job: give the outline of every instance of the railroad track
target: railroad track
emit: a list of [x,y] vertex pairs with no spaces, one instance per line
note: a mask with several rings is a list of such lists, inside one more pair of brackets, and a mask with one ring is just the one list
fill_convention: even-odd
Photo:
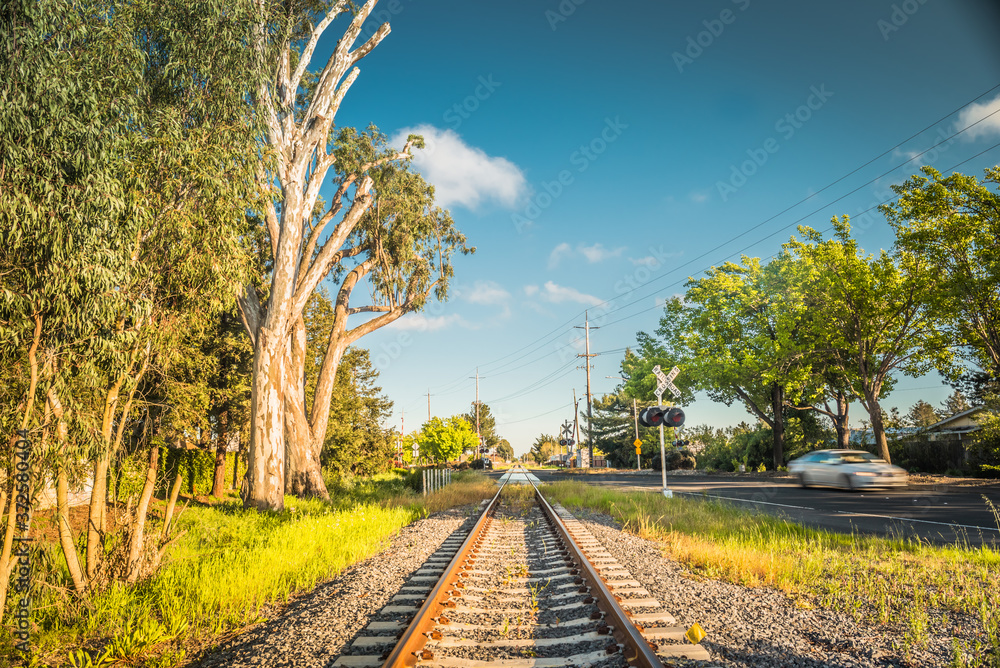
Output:
[[482,514],[470,532],[452,534],[376,616],[333,665],[337,667],[420,666],[503,668],[542,668],[550,666],[639,666],[650,668],[671,665],[670,659],[710,660],[707,649],[686,639],[684,630],[649,594],[566,509],[546,502],[525,469],[512,469],[491,501],[483,501]]

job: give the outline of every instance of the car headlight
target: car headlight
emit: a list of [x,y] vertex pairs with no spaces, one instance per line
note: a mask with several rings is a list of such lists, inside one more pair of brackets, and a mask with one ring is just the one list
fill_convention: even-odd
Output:
[[873,477],[877,475],[876,473],[867,471],[857,471],[859,472],[854,472],[854,475],[859,476],[869,477]]

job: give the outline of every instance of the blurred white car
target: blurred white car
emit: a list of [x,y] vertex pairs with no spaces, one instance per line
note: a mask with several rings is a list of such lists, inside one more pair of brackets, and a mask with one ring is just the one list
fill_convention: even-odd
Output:
[[908,483],[908,474],[904,469],[891,465],[884,460],[866,451],[833,449],[815,451],[788,463],[788,471],[797,477],[802,487],[817,485],[840,487],[849,490],[873,487],[905,487]]

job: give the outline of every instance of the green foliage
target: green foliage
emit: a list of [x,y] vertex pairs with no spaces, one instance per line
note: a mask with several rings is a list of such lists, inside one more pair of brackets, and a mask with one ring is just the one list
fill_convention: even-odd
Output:
[[418,442],[421,455],[431,461],[440,462],[456,459],[461,455],[463,451],[476,448],[476,433],[463,416],[454,416],[446,419],[435,417],[423,424]]
[[371,362],[368,349],[351,347],[346,351],[337,370],[335,388],[331,397],[330,418],[321,458],[322,466],[340,475],[369,475],[389,471],[396,451],[396,431],[382,428],[382,422],[391,414],[392,404],[381,392],[381,387],[377,386],[378,372]]
[[955,389],[942,405],[942,409],[939,412],[942,418],[947,418],[972,408],[967,399],[960,389]]
[[558,445],[558,441],[554,436],[547,434],[541,434],[534,441],[529,452],[535,463],[541,465],[546,463],[550,457],[560,452],[561,446]]
[[[636,462],[635,445],[635,423],[632,400],[626,397],[624,391],[594,398],[592,428],[595,447],[600,449],[605,455],[609,465],[619,468],[634,468]],[[658,429],[639,426],[639,437],[642,441],[643,460],[659,451],[659,433]],[[639,413],[651,402],[637,402]],[[669,439],[672,431],[668,429],[666,433]]]
[[[496,420],[487,404],[479,401],[478,418],[479,432],[483,441],[486,450],[492,450],[496,448],[500,442],[500,438],[496,431]],[[470,423],[473,433],[476,433],[477,417],[476,402],[473,401],[469,412],[460,416]]]
[[[172,448],[165,446],[160,446],[160,464],[161,472],[157,481],[158,491],[162,494],[168,493],[178,471],[181,475],[183,490],[201,495],[205,495],[211,492],[213,484],[215,460],[215,452],[203,449]],[[226,453],[226,466],[228,471],[232,471],[238,453]]]
[[811,269],[805,288],[811,296],[809,302],[811,336],[839,353],[827,360],[839,373],[842,383],[852,388],[851,394],[859,396],[869,413],[880,455],[889,460],[881,416],[880,398],[890,389],[897,375],[921,376],[934,368],[947,372],[951,365],[952,351],[933,309],[937,274],[926,258],[902,249],[893,253],[883,252],[876,256],[866,254],[851,236],[848,217],[833,219],[834,238],[824,241],[819,233],[809,228],[799,227],[805,241],[792,239],[784,248]]
[[505,439],[501,439],[496,448],[497,455],[507,461],[512,461],[515,459],[515,455],[512,445]]
[[904,421],[910,426],[917,427],[927,427],[939,421],[940,417],[930,403],[919,399],[909,410]]
[[981,429],[973,435],[972,442],[968,447],[969,463],[974,471],[988,477],[995,478],[1000,477],[1000,411],[995,408],[981,412],[976,415],[976,420]]
[[935,281],[933,312],[947,330],[968,365],[981,371],[966,373],[967,384],[980,403],[992,387],[996,388],[1000,378],[1000,244],[1000,195],[996,190],[1000,177],[1000,167],[986,168],[983,180],[957,173],[945,177],[931,167],[923,167],[922,173],[893,188],[899,196],[897,200],[880,207],[897,234],[897,246],[928,264]]

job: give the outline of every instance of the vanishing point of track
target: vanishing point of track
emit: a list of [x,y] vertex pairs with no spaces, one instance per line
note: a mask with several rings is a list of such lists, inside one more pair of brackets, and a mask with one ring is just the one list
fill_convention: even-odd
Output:
[[[685,630],[649,594],[568,511],[545,500],[525,469],[514,468],[502,480],[501,487],[468,533],[460,531],[450,536],[365,629],[333,666],[360,667],[440,666],[446,668],[542,668],[552,666],[591,666],[595,668],[630,666],[650,668],[670,665],[671,658],[710,659],[706,649],[685,639]],[[529,483],[531,487],[506,488],[511,481]]]

